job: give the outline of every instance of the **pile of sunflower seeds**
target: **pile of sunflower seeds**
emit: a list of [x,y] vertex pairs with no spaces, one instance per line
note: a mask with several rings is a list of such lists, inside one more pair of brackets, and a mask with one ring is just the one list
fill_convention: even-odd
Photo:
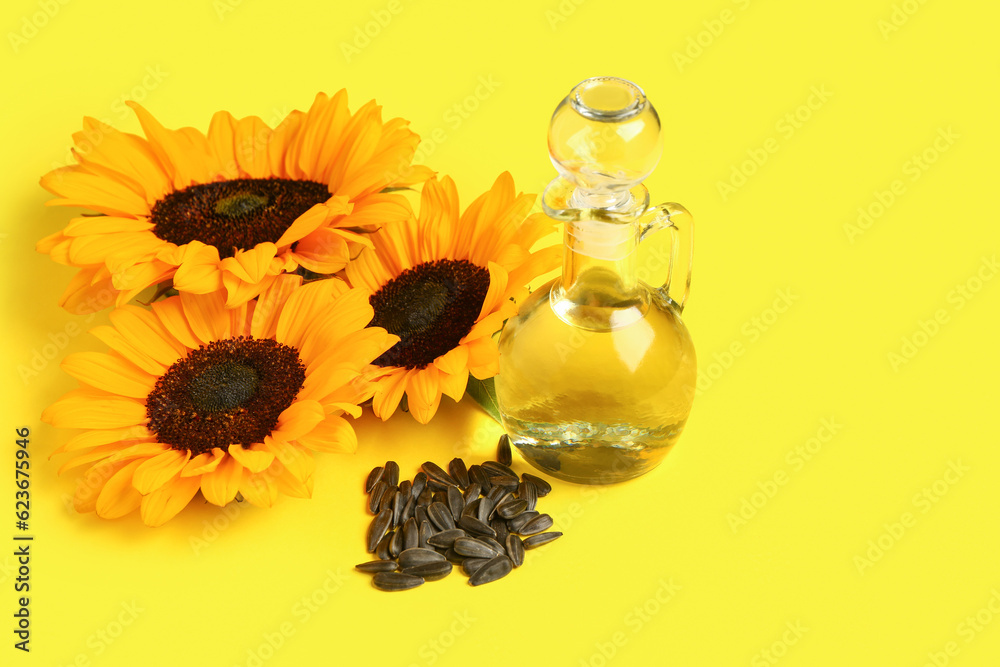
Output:
[[367,551],[378,559],[356,565],[357,570],[374,574],[373,585],[380,590],[393,591],[406,590],[447,576],[459,564],[473,587],[498,580],[523,563],[525,550],[541,546],[561,536],[561,532],[545,532],[554,524],[550,516],[536,511],[537,500],[552,491],[547,481],[526,472],[519,477],[510,467],[511,457],[509,442],[505,434],[500,440],[497,460],[467,467],[461,458],[453,459],[445,470],[433,462],[425,462],[413,480],[399,481],[399,466],[394,460],[373,468],[365,483],[369,511],[376,516],[367,530]]

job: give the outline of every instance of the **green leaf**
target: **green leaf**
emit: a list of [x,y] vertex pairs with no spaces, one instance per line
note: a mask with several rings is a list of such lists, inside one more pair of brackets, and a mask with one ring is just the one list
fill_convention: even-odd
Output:
[[493,378],[489,378],[485,380],[478,380],[470,375],[466,389],[466,394],[481,406],[483,410],[499,423],[501,421],[499,408]]

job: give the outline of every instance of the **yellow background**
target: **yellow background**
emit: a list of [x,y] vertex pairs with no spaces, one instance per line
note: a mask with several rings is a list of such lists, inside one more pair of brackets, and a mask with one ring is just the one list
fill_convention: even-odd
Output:
[[[0,664],[247,665],[417,665],[926,665],[985,666],[1000,662],[997,402],[999,285],[989,269],[1000,243],[995,211],[998,92],[997,8],[967,0],[637,2],[597,0],[486,3],[419,0],[296,3],[258,0],[161,3],[85,0],[10,0],[2,11],[3,130],[0,247],[4,297],[3,474],[0,520]],[[393,457],[411,477],[420,462],[462,455],[471,463],[493,455],[498,428],[471,403],[445,403],[429,427],[400,414],[384,425],[366,416],[357,424],[362,446],[355,456],[321,456],[312,500],[283,499],[270,511],[242,507],[234,517],[197,501],[164,528],[146,529],[135,516],[108,522],[66,510],[73,479],[57,477],[47,455],[69,436],[39,423],[41,409],[74,384],[57,366],[70,351],[101,348],[89,335],[63,336],[69,323],[86,329],[102,320],[69,316],[55,305],[72,272],[33,252],[34,242],[68,222],[71,212],[46,208],[38,177],[61,163],[84,114],[139,131],[122,99],[140,99],[165,126],[206,128],[215,109],[272,120],[310,104],[316,91],[348,88],[353,109],[373,97],[425,137],[424,162],[456,178],[465,204],[510,169],[520,190],[538,192],[554,174],[546,154],[545,129],[552,108],[577,81],[599,73],[623,76],[643,85],[664,123],[665,158],[647,183],[655,201],[677,200],[697,219],[694,286],[685,317],[699,354],[702,389],[682,440],[660,468],[637,481],[599,490],[560,483],[540,504],[566,533],[503,581],[473,590],[459,574],[407,593],[381,594],[352,565],[365,560],[362,480],[371,467]],[[32,652],[13,649],[13,429],[24,424],[32,429]],[[43,355],[38,376],[21,377],[36,353]],[[858,228],[859,208],[873,217]],[[813,447],[808,462],[795,450]]]

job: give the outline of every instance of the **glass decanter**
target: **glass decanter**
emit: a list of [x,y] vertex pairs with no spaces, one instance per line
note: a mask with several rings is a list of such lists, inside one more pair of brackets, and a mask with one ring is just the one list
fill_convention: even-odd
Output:
[[[500,340],[500,367],[496,388],[503,426],[526,460],[550,475],[573,482],[593,484],[613,483],[636,477],[656,467],[679,437],[692,407],[696,381],[696,356],[690,336],[680,317],[689,291],[692,247],[692,217],[683,207],[673,202],[650,207],[649,193],[641,182],[652,173],[662,153],[659,117],[640,87],[625,79],[598,76],[578,84],[554,111],[548,132],[550,158],[560,174],[546,189],[542,199],[546,215],[565,223],[563,275],[535,291],[504,326]],[[670,230],[672,243],[666,284],[654,288],[638,278],[656,269],[657,259],[639,267],[638,242],[657,230]]]

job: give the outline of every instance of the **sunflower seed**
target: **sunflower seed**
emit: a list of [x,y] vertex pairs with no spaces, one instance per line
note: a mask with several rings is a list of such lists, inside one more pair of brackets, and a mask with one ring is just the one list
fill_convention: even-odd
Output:
[[380,541],[385,535],[391,522],[391,512],[387,510],[379,513],[372,521],[369,526],[366,541],[368,553],[374,553]]
[[428,516],[433,524],[441,531],[455,528],[456,526],[454,519],[451,512],[446,505],[440,502],[433,502],[427,509]]
[[524,552],[525,548],[521,538],[514,534],[509,534],[506,540],[506,552],[515,568],[523,564],[524,558]]
[[398,491],[397,487],[389,487],[382,496],[379,506],[379,511],[389,509],[392,513],[393,501],[396,495],[398,495]]
[[484,461],[481,465],[484,470],[491,476],[511,476],[517,478],[518,476],[516,472],[514,472],[512,468],[498,461]]
[[527,510],[528,508],[528,503],[524,500],[510,500],[497,507],[497,514],[504,519],[511,519]]
[[369,474],[365,483],[365,492],[370,493],[376,484],[383,477],[384,469],[382,466],[375,466]]
[[470,576],[469,581],[470,585],[476,586],[492,582],[502,578],[512,571],[513,566],[509,558],[505,555],[500,555],[491,559],[480,567]]
[[536,476],[529,473],[525,473],[521,476],[523,480],[530,483],[535,486],[539,498],[546,496],[551,492],[552,488],[550,484],[544,480]]
[[459,522],[459,526],[471,535],[487,535],[491,537],[496,537],[496,532],[489,525],[471,516],[463,516]]
[[379,506],[383,496],[389,487],[385,482],[380,480],[373,487],[369,499],[369,511],[373,514],[377,514],[379,510]]
[[482,498],[477,498],[466,504],[465,508],[463,511],[462,516],[468,516],[477,517],[479,507],[482,501]]
[[540,514],[539,516],[535,517],[522,526],[517,532],[522,535],[533,535],[544,531],[553,526],[553,519],[547,514]]
[[451,562],[445,561],[427,563],[406,568],[403,570],[403,574],[422,577],[426,581],[435,581],[443,578],[452,572],[453,566]]
[[410,480],[405,480],[399,483],[399,487],[400,493],[402,493],[404,497],[404,501],[409,498],[412,494],[412,489],[413,485]]
[[412,495],[408,495],[406,503],[403,510],[400,518],[401,522],[404,522],[413,516],[416,506],[416,499]]
[[419,497],[426,486],[427,480],[427,474],[421,471],[416,474],[413,480],[411,493],[415,498]]
[[473,464],[468,470],[471,481],[480,485],[481,493],[485,495],[492,487],[489,480],[489,475],[479,464]]
[[465,537],[455,539],[454,548],[457,553],[472,558],[492,558],[499,554],[492,546],[475,538]]
[[485,544],[494,550],[497,555],[505,554],[505,547],[501,543],[494,539],[488,536],[482,536],[476,539]]
[[403,502],[404,495],[401,490],[397,490],[393,497],[392,509],[393,517],[393,528],[398,527],[401,523],[403,518],[404,500]]
[[362,563],[355,566],[355,568],[363,572],[372,573],[397,571],[398,567],[398,564],[391,560],[375,560],[363,563]]
[[461,488],[467,487],[470,483],[467,467],[463,459],[457,456],[448,463],[448,472],[458,483]]
[[487,523],[494,507],[494,506],[488,497],[480,498],[480,502],[475,516],[480,522]]
[[410,517],[405,522],[402,528],[403,536],[404,534],[404,549],[414,548],[419,546],[419,528],[414,518]]
[[496,537],[497,541],[503,543],[509,534],[509,529],[506,520],[498,517],[495,517],[490,520],[490,526],[493,528],[497,535]]
[[429,505],[433,502],[433,490],[427,486],[419,495],[417,501],[417,505],[425,507]]
[[489,559],[483,558],[466,558],[462,564],[463,570],[467,576],[471,576],[479,569],[489,561]]
[[426,513],[426,507],[417,505],[419,506],[415,507],[413,515],[418,525],[418,526],[429,519]]
[[516,491],[519,483],[517,476],[507,475],[494,475],[490,477],[490,482],[493,487],[497,487],[498,486],[511,491]]
[[390,541],[389,548],[390,555],[394,558],[398,556],[400,552],[404,550],[404,536],[402,530],[397,530],[392,533],[392,537]]
[[517,497],[527,502],[527,510],[534,510],[536,506],[538,497],[536,488],[533,484],[523,481],[518,485]]
[[418,534],[418,548],[427,548],[428,545],[427,541],[435,532],[430,522],[426,520],[420,523]]
[[429,484],[436,486],[438,488],[443,489],[450,485],[456,485],[457,481],[435,463],[429,461],[422,464],[421,468],[427,475]]
[[531,549],[550,542],[562,536],[562,532],[546,532],[533,535],[524,539],[523,543],[524,549]]
[[457,521],[461,516],[465,506],[465,502],[463,494],[457,487],[452,486],[447,489],[447,504],[452,514],[454,520]]
[[455,551],[453,547],[449,547],[445,553],[446,560],[454,564],[461,565],[465,561],[465,557]]
[[381,560],[390,560],[392,557],[390,551],[391,536],[387,534],[378,542],[375,551],[376,557]]
[[456,528],[454,529],[446,530],[438,533],[428,538],[427,542],[429,546],[447,548],[452,547],[455,541],[459,538],[466,537],[465,531],[461,529]]
[[425,581],[422,577],[406,574],[399,572],[381,572],[374,575],[373,580],[374,587],[384,591],[398,591],[411,589],[421,585]]
[[519,533],[524,525],[539,515],[538,511],[525,511],[507,522],[510,532]]
[[385,463],[384,468],[384,478],[390,487],[399,485],[399,476],[400,470],[398,464],[394,461],[390,460]]
[[512,453],[508,435],[505,433],[500,436],[498,444],[497,459],[498,462],[507,466],[512,465]]
[[432,549],[422,548],[408,549],[401,552],[398,557],[399,566],[404,569],[412,566],[424,564],[429,562],[444,561],[445,557]]
[[501,501],[501,499],[509,493],[508,490],[500,486],[494,486],[484,495],[494,506]]
[[472,483],[466,487],[463,495],[463,499],[466,504],[476,499],[480,496],[481,488],[478,483]]

